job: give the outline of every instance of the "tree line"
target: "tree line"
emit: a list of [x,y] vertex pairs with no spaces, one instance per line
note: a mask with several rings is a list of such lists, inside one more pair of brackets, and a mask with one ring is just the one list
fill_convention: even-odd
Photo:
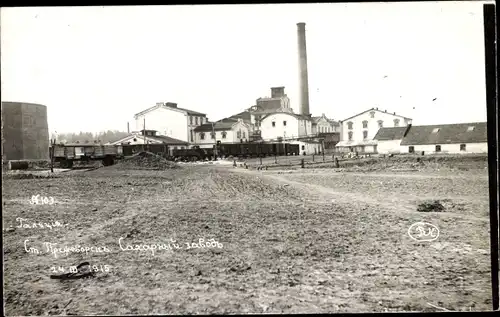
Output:
[[55,139],[57,143],[76,143],[78,140],[78,143],[94,143],[94,141],[98,141],[102,143],[114,142],[129,135],[128,133],[116,130],[109,130],[96,133],[89,132],[69,133],[58,133],[60,134],[52,133],[51,135],[51,139]]

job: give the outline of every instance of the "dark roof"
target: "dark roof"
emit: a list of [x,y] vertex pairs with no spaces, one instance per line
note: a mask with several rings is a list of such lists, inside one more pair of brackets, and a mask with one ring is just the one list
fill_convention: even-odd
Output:
[[[188,142],[173,138],[167,136],[159,135],[152,136],[150,135],[146,135],[146,139],[153,140],[163,143],[173,145],[184,145],[189,144]],[[132,133],[127,136],[115,141],[109,143],[115,143],[121,140],[123,140],[127,139],[131,137],[142,138],[144,138],[144,136],[145,135]]]
[[146,136],[147,139],[151,139],[155,140],[168,144],[176,145],[177,144],[183,145],[188,144],[188,142],[173,138],[167,136],[157,135],[155,136]]
[[212,127],[212,123],[207,123],[199,126],[194,129],[195,132],[212,132],[213,130],[217,131],[221,131],[230,130],[234,124],[235,124],[239,121],[233,120],[225,120],[223,121],[219,121],[214,123],[214,127]]
[[251,119],[251,115],[249,111],[244,111],[230,117],[229,118],[239,119],[238,118],[245,120],[243,121],[250,121]]
[[279,112],[273,111],[275,112],[268,113],[261,117],[261,120],[275,114],[287,114],[297,118],[297,119],[302,120],[311,120],[311,117],[306,115],[301,115],[289,112]]
[[408,127],[383,127],[379,129],[377,133],[373,139],[381,141],[394,140],[399,140],[403,139],[405,133],[410,126],[406,126]]
[[161,107],[173,109],[178,109],[182,111],[186,111],[189,114],[193,115],[206,116],[206,114],[183,108],[177,107],[172,107],[165,104],[157,105],[159,104],[156,105],[151,107],[144,110],[140,112],[135,114],[134,116],[142,115],[143,114],[149,112],[153,110]]
[[393,113],[395,112],[387,112],[379,110],[379,109],[372,108],[367,110],[352,116],[343,120],[342,121],[342,122],[353,118],[370,111],[374,111],[383,113],[388,114],[399,117],[406,119],[411,120],[411,118],[406,117],[396,114]]
[[[409,130],[406,136],[402,140],[401,145],[414,145],[437,144],[477,143],[487,142],[487,126],[486,122],[481,122],[477,123],[444,124],[441,125],[412,126]],[[468,132],[468,127],[474,127],[474,130]],[[433,130],[439,128],[439,131],[433,134]]]

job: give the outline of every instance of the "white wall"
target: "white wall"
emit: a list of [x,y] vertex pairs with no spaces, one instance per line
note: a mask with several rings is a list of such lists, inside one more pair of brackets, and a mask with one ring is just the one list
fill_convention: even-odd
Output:
[[312,125],[312,121],[310,120],[306,120],[298,119],[299,125],[299,132],[298,130],[299,136],[313,135]]
[[[287,138],[294,137],[298,137],[299,133],[299,120],[295,116],[285,113],[277,113],[268,116],[261,121],[261,136],[263,140],[269,140],[276,139],[279,137]],[[283,125],[283,121],[286,121],[286,126]],[[275,122],[275,127],[272,126],[272,122]]]
[[[408,125],[412,121],[405,122],[405,119],[396,115],[392,113],[385,113],[378,111],[374,110],[374,118],[371,118],[370,111],[359,115],[348,120],[345,120],[342,122],[341,141],[349,140],[348,136],[348,132],[351,131],[353,132],[353,136],[352,140],[357,141],[363,140],[363,131],[368,131],[367,140],[372,140],[375,136],[379,129],[378,121],[381,120],[383,121],[383,127],[395,127],[393,119],[400,119],[398,127],[403,127]],[[368,125],[366,129],[364,128],[362,123],[364,120],[368,121]],[[352,130],[348,130],[348,122],[353,122]]]
[[377,152],[380,154],[395,154],[400,153],[402,149],[400,145],[400,144],[402,140],[400,139],[398,140],[386,140],[382,141],[378,140],[377,143]]
[[184,141],[189,142],[188,135],[188,116],[184,111],[162,108],[158,108],[139,116],[136,119],[136,130],[142,130],[144,127],[144,117],[146,120],[145,125],[147,130],[156,130],[158,135],[163,135]]
[[[196,141],[195,136],[195,132],[193,131],[196,127],[201,125],[207,123],[207,118],[204,116],[197,116],[188,114],[188,131],[189,141],[190,143],[194,143]],[[193,137],[191,139],[191,133]],[[197,120],[195,119],[198,118]]]
[[[466,151],[460,151],[460,144],[441,144],[441,152],[436,152],[444,154],[446,153],[455,154],[459,154],[482,153],[488,153],[488,146],[486,141],[482,143],[466,143]],[[415,152],[419,152],[423,151],[427,154],[431,154],[435,153],[435,144],[431,145],[414,145]],[[409,145],[401,146],[401,153],[409,153]]]
[[316,150],[316,154],[319,154],[322,148],[322,145],[320,144],[313,143],[309,143],[298,141],[292,141],[291,144],[298,144],[299,146],[299,154],[302,155],[303,155],[304,152],[306,152],[306,155],[310,155],[315,154],[315,148]]
[[[195,139],[196,145],[206,147],[203,145],[208,145],[212,146],[212,145],[216,144],[216,141],[221,141],[221,143],[240,143],[240,138],[238,138],[238,131],[241,131],[241,138],[248,141],[249,137],[249,132],[250,130],[248,126],[241,122],[238,122],[233,125],[232,129],[223,131],[215,131],[215,140],[211,138],[211,131],[204,132],[205,134],[204,140],[201,139],[200,132],[196,132]],[[226,132],[226,138],[222,138],[223,132]]]

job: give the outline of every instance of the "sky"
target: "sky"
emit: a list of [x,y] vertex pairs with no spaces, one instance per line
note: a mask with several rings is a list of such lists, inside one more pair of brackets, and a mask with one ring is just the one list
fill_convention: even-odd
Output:
[[154,6],[1,8],[1,101],[31,102],[47,105],[49,133],[114,130],[127,131],[127,121],[133,127],[135,114],[160,102],[175,102],[180,107],[204,113],[213,121],[236,114],[254,105],[257,98],[270,96],[270,87],[284,86],[294,112],[299,113],[299,85],[297,23],[305,21],[309,78],[310,110],[313,116],[325,115],[335,120],[341,120],[374,107],[413,118],[413,125],[486,121],[486,101],[483,18],[481,1],[455,2],[292,4]]

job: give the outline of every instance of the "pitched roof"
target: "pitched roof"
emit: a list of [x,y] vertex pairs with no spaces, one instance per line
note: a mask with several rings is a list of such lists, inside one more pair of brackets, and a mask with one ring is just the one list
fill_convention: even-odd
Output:
[[140,112],[135,114],[134,117],[144,114],[159,108],[172,109],[176,109],[187,112],[188,114],[193,115],[206,116],[206,114],[183,108],[177,107],[171,107],[165,104],[158,104],[156,105],[151,107],[144,110]]
[[234,125],[238,123],[238,121],[232,120],[222,120],[217,122],[213,122],[214,126],[212,128],[212,123],[207,123],[199,126],[194,129],[195,132],[212,132],[213,130],[218,131],[224,131],[231,130]]
[[281,112],[273,111],[273,112],[265,114],[261,119],[262,120],[272,115],[277,114],[287,114],[297,118],[297,119],[302,120],[311,120],[311,117],[310,117],[306,115],[301,115],[289,112]]
[[378,132],[377,133],[373,139],[376,140],[382,141],[393,140],[400,140],[404,138],[405,132],[412,126],[408,126],[406,127],[385,127],[379,128]]
[[395,116],[406,119],[411,120],[411,118],[406,117],[389,112],[385,112],[378,109],[372,108],[367,110],[352,116],[343,120],[342,121],[342,122],[353,118],[363,114],[370,111],[374,111]]
[[[406,136],[402,140],[401,145],[414,145],[437,144],[477,143],[487,142],[487,122],[477,122],[475,123],[445,124],[439,125],[416,126],[412,126],[409,130]],[[474,127],[474,130],[468,131],[468,127]]]
[[[188,142],[173,138],[167,136],[159,135],[154,136],[146,135],[146,140],[173,145],[186,145],[189,143]],[[127,140],[135,137],[136,138],[144,138],[144,135],[135,133],[133,133],[125,137],[120,139],[109,143],[114,144],[127,142],[124,140]]]

